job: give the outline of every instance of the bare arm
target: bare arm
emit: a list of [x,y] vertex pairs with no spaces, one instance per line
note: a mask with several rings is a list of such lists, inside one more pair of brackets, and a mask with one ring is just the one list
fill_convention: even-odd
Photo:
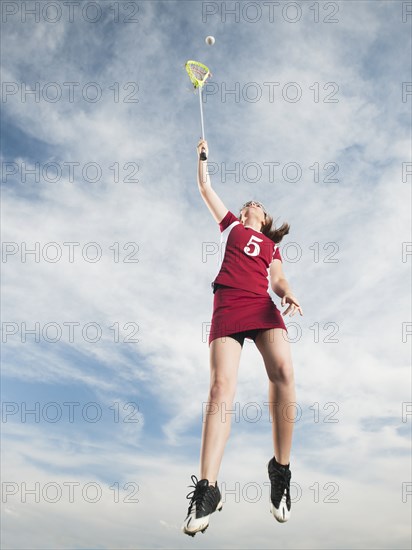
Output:
[[278,295],[282,299],[281,304],[283,307],[287,302],[290,306],[282,314],[285,315],[291,310],[290,317],[298,310],[302,316],[304,314],[298,301],[292,292],[283,272],[282,263],[279,259],[276,259],[271,262],[269,270],[269,275],[270,285],[274,293]]
[[200,140],[197,147],[198,157],[197,180],[200,193],[204,201],[211,213],[217,223],[220,223],[227,213],[228,209],[224,204],[213,188],[211,187],[211,183],[207,168],[207,161],[201,161],[199,157],[203,147],[208,158],[208,146],[206,140]]

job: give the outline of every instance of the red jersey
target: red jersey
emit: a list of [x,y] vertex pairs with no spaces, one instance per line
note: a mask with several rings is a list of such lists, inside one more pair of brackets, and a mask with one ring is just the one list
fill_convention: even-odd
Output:
[[264,234],[249,227],[245,227],[232,212],[228,212],[219,224],[221,235],[221,249],[219,271],[213,283],[219,283],[223,285],[246,290],[262,295],[267,295],[269,286],[269,267],[272,261],[276,259],[282,261],[278,246]]

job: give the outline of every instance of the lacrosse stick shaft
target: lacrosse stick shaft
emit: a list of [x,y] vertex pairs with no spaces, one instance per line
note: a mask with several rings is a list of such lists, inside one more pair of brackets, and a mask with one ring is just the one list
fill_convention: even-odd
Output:
[[[199,89],[200,110],[201,118],[201,125],[202,139],[205,139],[204,126],[203,112],[202,103],[202,86],[200,86]],[[200,154],[200,159],[203,160],[207,160],[206,152],[203,148]]]

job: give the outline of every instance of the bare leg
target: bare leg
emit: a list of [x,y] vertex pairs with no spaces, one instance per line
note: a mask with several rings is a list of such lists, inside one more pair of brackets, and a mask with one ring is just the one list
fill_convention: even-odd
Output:
[[236,391],[237,377],[242,346],[236,340],[230,337],[214,339],[210,345],[210,387],[207,404],[203,408],[203,419],[202,440],[200,462],[200,473],[201,479],[207,479],[212,483],[216,482],[225,446],[230,433],[231,417],[230,411]]
[[272,423],[274,453],[277,461],[285,465],[289,464],[296,409],[295,400],[294,374],[291,355],[290,344],[286,337],[286,330],[279,328],[274,328],[260,332],[256,339],[256,345],[263,357],[269,380],[269,406]]

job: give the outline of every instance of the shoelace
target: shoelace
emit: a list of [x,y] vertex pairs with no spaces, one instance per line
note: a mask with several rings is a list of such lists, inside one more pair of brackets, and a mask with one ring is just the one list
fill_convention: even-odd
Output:
[[212,486],[198,486],[199,479],[194,475],[192,475],[191,479],[194,484],[187,487],[194,487],[194,490],[187,494],[186,498],[191,500],[188,509],[188,515],[192,512],[192,508],[195,503],[196,505],[196,510],[201,510],[206,511],[205,503],[209,504],[212,509],[214,504],[214,500],[213,492],[208,489]]
[[269,473],[269,477],[271,482],[271,486],[274,487],[275,496],[275,500],[280,502],[286,489],[286,499],[288,503],[290,501],[290,497],[289,478],[288,471],[284,469],[272,469]]

